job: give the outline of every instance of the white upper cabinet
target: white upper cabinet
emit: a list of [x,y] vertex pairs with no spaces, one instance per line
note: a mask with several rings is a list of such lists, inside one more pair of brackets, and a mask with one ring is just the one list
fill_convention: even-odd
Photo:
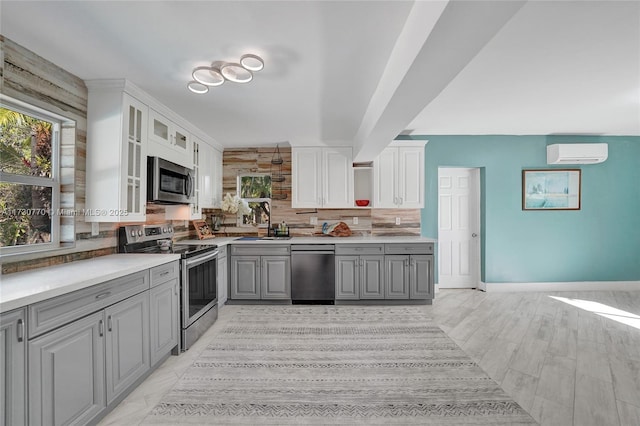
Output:
[[223,186],[223,152],[213,148],[213,161],[212,166],[213,170],[212,181],[212,196],[213,202],[211,206],[213,208],[222,208]]
[[[212,147],[206,143],[199,143],[199,182],[200,208],[220,208],[222,203],[222,152]],[[194,137],[193,141],[194,145],[197,141]]]
[[374,193],[373,208],[424,208],[424,142],[414,143],[394,143],[392,147],[387,147],[374,161],[373,171],[374,179]]
[[192,155],[192,144],[190,135],[186,130],[153,109],[149,109],[149,127],[148,131],[149,137],[149,141],[148,156],[157,156],[185,167],[193,168]]
[[192,142],[192,156],[191,161],[192,165],[194,182],[193,199],[189,206],[190,212],[189,216],[190,220],[198,220],[202,217],[201,213],[202,185],[202,181],[201,176],[203,172],[201,163],[202,155],[201,151],[207,144],[193,137]]
[[292,152],[292,208],[352,208],[354,202],[353,185],[352,149],[348,147],[311,147],[299,148],[293,147]]
[[87,188],[86,189],[85,220],[89,222],[141,222],[146,220],[146,159],[148,115],[148,109],[146,105],[124,91],[124,86],[108,86],[86,82],[89,89],[86,173]]
[[404,208],[424,208],[424,202],[425,179],[424,172],[424,146],[420,147],[404,147],[398,148],[398,185],[399,207]]
[[[123,78],[103,80],[89,80],[85,82],[89,90],[86,171],[86,188],[85,221],[90,222],[142,222],[146,221],[147,179],[147,156],[156,156],[194,170],[196,198],[193,204],[166,207],[167,215],[186,220],[201,218],[203,169],[208,173],[209,165],[204,163],[200,151],[205,146],[208,162],[211,152],[219,152],[211,146],[216,146],[216,142],[133,84]],[[215,171],[219,183],[214,182],[213,188],[217,190],[221,203],[222,181],[222,157],[220,153],[220,171]]]
[[292,208],[313,208],[322,206],[322,178],[321,174],[322,160],[322,152],[321,148],[294,148],[292,150]]

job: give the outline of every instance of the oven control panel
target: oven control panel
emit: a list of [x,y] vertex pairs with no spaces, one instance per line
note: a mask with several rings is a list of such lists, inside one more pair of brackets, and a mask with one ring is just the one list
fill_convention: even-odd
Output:
[[172,239],[174,234],[173,227],[169,224],[162,224],[160,225],[128,225],[124,226],[124,232],[121,231],[121,235],[124,234],[127,240],[126,244],[131,244],[164,239]]

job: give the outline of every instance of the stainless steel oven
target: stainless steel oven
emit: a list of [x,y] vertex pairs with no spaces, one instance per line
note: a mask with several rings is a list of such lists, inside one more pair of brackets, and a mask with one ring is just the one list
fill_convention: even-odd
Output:
[[119,228],[118,237],[118,252],[123,253],[169,253],[180,254],[180,262],[181,278],[180,282],[181,294],[180,300],[181,320],[181,337],[180,350],[185,351],[216,321],[218,313],[217,300],[217,265],[218,249],[216,245],[171,244],[173,236],[173,230],[170,224],[161,225],[127,225]]
[[[219,251],[215,245],[213,250],[202,250],[198,253],[181,259],[181,282],[183,283],[181,291],[181,306],[182,342],[181,349],[186,350],[217,320],[217,259]],[[181,250],[182,246],[176,245],[173,250]],[[200,246],[210,248],[212,246]]]

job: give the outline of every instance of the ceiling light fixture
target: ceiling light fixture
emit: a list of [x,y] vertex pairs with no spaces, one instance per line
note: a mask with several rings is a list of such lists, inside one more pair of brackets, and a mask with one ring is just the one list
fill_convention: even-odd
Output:
[[220,72],[224,77],[227,80],[238,83],[247,83],[253,79],[253,75],[251,71],[246,69],[239,64],[235,63],[229,63],[224,65],[220,68]]
[[253,54],[245,54],[240,59],[240,63],[235,63],[231,62],[227,63],[218,61],[214,62],[212,66],[202,66],[194,68],[192,72],[193,81],[190,81],[187,85],[188,89],[194,93],[201,94],[207,93],[210,87],[220,86],[226,81],[238,83],[249,83],[253,78],[253,73],[264,69],[264,62],[262,58]]
[[208,86],[201,83],[197,81],[192,81],[187,84],[188,89],[194,93],[199,94],[203,94],[208,92],[209,90]]
[[252,54],[244,54],[240,60],[240,64],[246,69],[250,71],[255,72],[262,70],[264,67],[264,61],[259,56]]
[[194,80],[204,85],[209,86],[218,86],[224,83],[225,80],[223,76],[220,71],[212,67],[202,66],[204,67],[198,67],[193,70],[192,76]]

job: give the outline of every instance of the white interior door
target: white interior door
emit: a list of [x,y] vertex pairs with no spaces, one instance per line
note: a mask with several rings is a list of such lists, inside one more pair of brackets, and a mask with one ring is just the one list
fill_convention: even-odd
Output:
[[479,284],[480,270],[480,190],[479,168],[438,168],[438,282],[440,288],[477,288]]

